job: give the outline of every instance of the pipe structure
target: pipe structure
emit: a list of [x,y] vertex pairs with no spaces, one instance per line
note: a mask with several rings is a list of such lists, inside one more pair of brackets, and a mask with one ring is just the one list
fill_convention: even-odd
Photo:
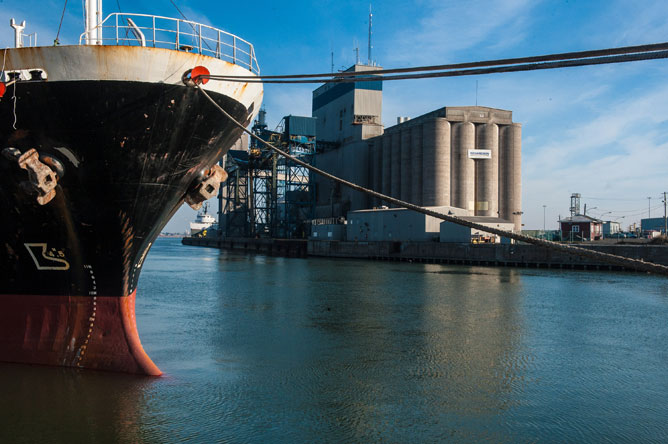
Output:
[[406,201],[411,201],[412,195],[411,187],[412,183],[411,177],[412,175],[412,157],[411,134],[411,129],[408,127],[401,130],[401,180],[400,199]]
[[423,188],[422,201],[424,206],[449,206],[451,199],[451,186],[450,182],[451,162],[451,125],[445,118],[436,118],[423,124],[423,156],[422,160],[423,176]]
[[15,48],[20,48],[23,46],[22,33],[26,26],[25,20],[20,24],[16,24],[15,19],[11,17],[10,21],[10,25],[14,30],[14,34]]
[[468,151],[475,149],[475,127],[473,123],[469,122],[461,122],[454,125],[452,137],[451,190],[451,205],[456,207],[473,211],[475,197],[474,192],[475,184],[474,180],[475,176],[474,161],[468,157]]
[[417,205],[423,205],[422,201],[423,197],[423,125],[415,125],[411,127],[411,149],[412,153],[411,172],[411,202]]
[[498,168],[499,164],[498,155],[499,137],[498,126],[493,123],[478,125],[476,128],[476,150],[487,150],[491,152],[491,157],[488,159],[475,159],[475,215],[478,216],[498,217],[498,182],[499,172]]
[[102,45],[102,29],[100,25],[102,21],[102,0],[86,0],[85,5],[85,28],[87,33],[86,44],[91,45]]

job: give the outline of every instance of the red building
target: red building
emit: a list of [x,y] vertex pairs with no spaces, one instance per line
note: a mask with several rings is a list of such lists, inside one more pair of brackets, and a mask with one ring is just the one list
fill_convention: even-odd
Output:
[[562,240],[567,241],[580,241],[597,240],[602,238],[602,221],[585,215],[576,215],[571,217],[566,218],[559,221],[560,224]]

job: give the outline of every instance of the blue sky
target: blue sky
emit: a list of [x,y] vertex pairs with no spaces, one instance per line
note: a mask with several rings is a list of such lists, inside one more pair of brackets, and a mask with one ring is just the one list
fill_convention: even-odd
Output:
[[[668,189],[668,61],[650,61],[628,64],[459,78],[389,82],[384,85],[383,120],[386,126],[394,125],[397,116],[417,116],[443,106],[475,105],[477,80],[479,105],[512,110],[515,121],[523,124],[523,195],[524,227],[528,229],[541,229],[545,204],[546,228],[555,229],[557,217],[567,215],[571,193],[579,192],[591,215],[619,221],[625,226],[647,216],[649,203],[652,217],[663,216],[662,192]],[[509,0],[505,1],[379,0],[373,2],[374,22],[373,59],[384,68],[451,63],[661,42],[668,41],[668,1],[563,1]],[[366,60],[369,1],[338,0],[276,2],[259,0],[246,2],[194,1],[174,0],[188,18],[232,32],[254,44],[263,74],[281,74],[329,71],[333,51],[335,69],[345,68],[355,62],[354,47],[359,46],[362,60]],[[27,32],[37,32],[40,45],[51,43],[56,34],[64,0],[0,0],[0,45],[13,45],[13,35],[8,24],[10,16],[28,22]],[[266,85],[265,100],[270,125],[275,125],[284,114],[310,115],[312,85]],[[179,17],[169,0],[106,0],[104,14],[118,11],[142,13]],[[69,1],[60,38],[65,45],[75,43],[83,29],[81,1]],[[185,205],[168,225],[166,231],[183,231],[195,213]]]

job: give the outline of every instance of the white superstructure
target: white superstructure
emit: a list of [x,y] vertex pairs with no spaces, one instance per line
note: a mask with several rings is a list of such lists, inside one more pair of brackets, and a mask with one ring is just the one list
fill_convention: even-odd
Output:
[[198,212],[197,216],[195,221],[190,223],[190,233],[191,235],[201,231],[207,229],[216,223],[216,219],[208,213],[208,203],[209,202],[205,203],[202,211]]

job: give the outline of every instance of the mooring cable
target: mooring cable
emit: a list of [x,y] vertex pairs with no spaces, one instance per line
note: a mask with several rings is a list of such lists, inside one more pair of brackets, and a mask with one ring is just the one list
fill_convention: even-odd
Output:
[[201,77],[212,80],[251,83],[282,84],[329,83],[348,83],[378,81],[384,81],[452,77],[501,73],[520,72],[597,65],[621,63],[668,58],[668,50],[650,52],[571,60],[523,64],[471,69],[440,71],[434,72],[385,76],[377,75],[375,71],[360,71],[349,77],[336,77],[320,79],[270,80],[239,78],[234,76],[214,75],[207,75]]
[[657,274],[668,275],[668,266],[592,250],[579,247],[575,247],[504,230],[472,222],[453,216],[441,213],[392,197],[383,194],[338,177],[305,162],[295,157],[255,135],[234,118],[226,111],[199,85],[195,84],[196,88],[228,119],[237,127],[262,144],[287,159],[313,172],[350,188],[370,195],[397,206],[449,222],[512,239],[575,255],[597,260],[613,265]]
[[[301,79],[324,78],[324,79],[313,81],[317,83],[324,82],[330,78],[342,79],[348,77],[371,76],[382,76],[386,74],[411,73],[430,71],[445,71],[487,67],[494,67],[512,65],[526,65],[547,62],[574,61],[580,59],[591,59],[614,56],[633,55],[638,56],[655,52],[668,50],[668,43],[651,44],[594,50],[524,57],[491,60],[487,61],[469,62],[451,64],[401,68],[381,69],[365,71],[347,71],[331,73],[281,75],[262,75],[258,76],[250,75],[236,76],[210,76],[211,79],[224,79],[229,81],[246,80],[256,81],[261,80],[267,83],[271,80]],[[636,60],[626,60],[620,59],[619,62]],[[585,65],[572,65],[576,67]]]

